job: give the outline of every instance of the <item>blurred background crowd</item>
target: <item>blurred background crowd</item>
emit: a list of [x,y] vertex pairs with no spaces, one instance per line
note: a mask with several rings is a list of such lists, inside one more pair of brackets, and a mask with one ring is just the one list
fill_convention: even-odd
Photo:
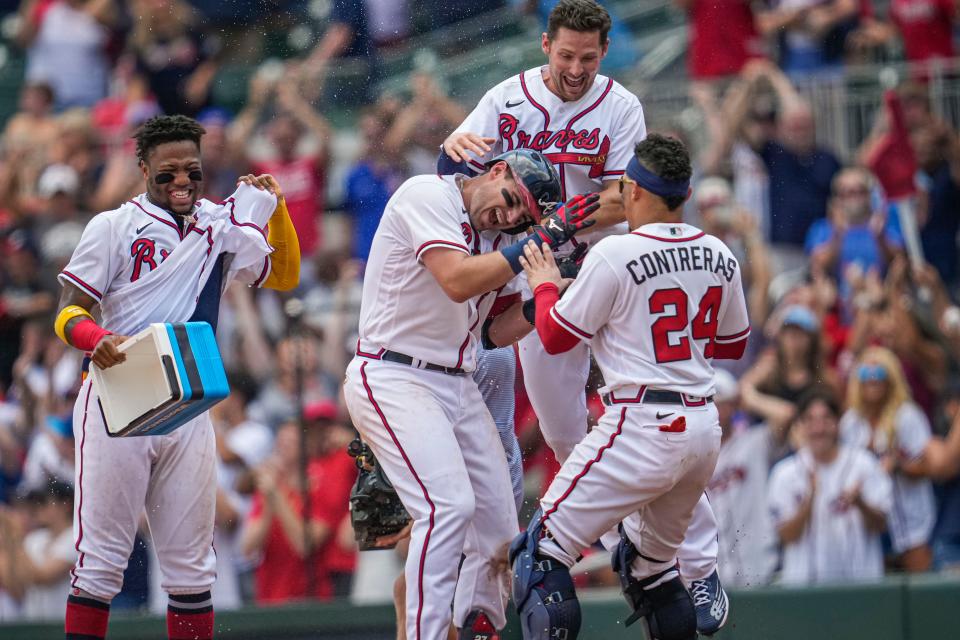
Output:
[[[389,599],[399,551],[356,554],[346,506],[355,464],[343,451],[355,434],[339,400],[342,375],[355,346],[364,263],[384,205],[404,178],[434,171],[439,145],[489,87],[517,71],[543,63],[538,41],[551,0],[128,0],[1,0],[0,5],[0,427],[0,620],[61,617],[75,553],[72,514],[75,447],[72,414],[81,356],[52,335],[58,272],[70,256],[88,219],[144,190],[129,135],[146,119],[162,112],[191,114],[207,128],[202,147],[207,198],[222,200],[245,172],[272,173],[283,187],[305,256],[300,287],[289,296],[237,286],[226,291],[218,335],[233,394],[213,410],[219,456],[217,608],[349,596],[359,603]],[[615,22],[610,53],[602,68],[639,95],[650,130],[679,135],[696,152],[695,183],[686,218],[733,247],[743,269],[754,331],[747,358],[718,375],[717,402],[724,431],[723,453],[708,491],[720,523],[720,572],[727,586],[866,580],[894,571],[947,571],[960,569],[960,282],[957,235],[960,224],[960,60],[955,55],[957,1],[947,0],[608,0]],[[525,455],[527,502],[530,506],[557,470],[518,381],[516,427]],[[144,527],[113,610],[164,608]],[[614,584],[602,553],[585,558],[578,579],[584,584]],[[594,418],[602,412],[593,375],[587,393]]]

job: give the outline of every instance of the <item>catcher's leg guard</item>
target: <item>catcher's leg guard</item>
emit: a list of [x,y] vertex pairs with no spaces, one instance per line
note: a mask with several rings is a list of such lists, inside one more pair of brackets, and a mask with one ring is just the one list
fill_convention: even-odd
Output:
[[630,572],[630,566],[639,553],[633,544],[623,533],[621,528],[621,540],[612,557],[613,568],[619,574],[624,596],[634,612],[624,621],[627,626],[643,618],[648,632],[648,636],[654,640],[695,640],[697,636],[697,620],[692,598],[683,583],[676,568],[671,568],[642,580],[635,579]]
[[516,537],[510,547],[509,556],[513,571],[513,598],[521,620],[522,637],[526,640],[576,640],[581,622],[581,613],[572,579],[566,566],[557,560],[540,553],[538,549],[542,528],[538,511],[527,530]]

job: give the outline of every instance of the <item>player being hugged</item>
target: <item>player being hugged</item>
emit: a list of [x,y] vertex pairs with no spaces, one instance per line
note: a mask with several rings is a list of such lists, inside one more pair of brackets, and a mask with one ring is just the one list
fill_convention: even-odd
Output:
[[[459,127],[444,141],[438,164],[439,174],[482,169],[485,159],[509,149],[529,148],[541,151],[558,169],[565,199],[576,194],[600,193],[600,206],[593,218],[597,224],[561,251],[565,254],[576,244],[577,255],[607,235],[627,233],[618,182],[633,154],[634,146],[647,135],[641,101],[616,81],[598,72],[609,47],[610,15],[596,0],[559,0],[551,12],[540,43],[549,64],[529,69],[492,87]],[[587,432],[588,415],[584,390],[590,369],[589,346],[580,343],[562,354],[548,355],[535,332],[518,343],[526,392],[536,413],[545,441],[561,464]],[[719,629],[726,617],[726,600],[717,571],[717,521],[705,496],[697,507],[680,552],[683,579],[695,591],[700,633],[711,634]],[[480,383],[483,389],[501,390],[487,393],[488,406],[512,407],[512,386],[508,376],[502,381]],[[486,351],[482,360],[496,359],[498,366],[489,369],[500,371],[514,363],[512,352]],[[565,274],[576,275],[576,255],[564,255]],[[618,538],[615,532],[601,538],[609,550],[616,546]],[[504,442],[510,444],[511,434],[504,429]],[[556,394],[556,388],[568,389],[568,393]]]
[[509,345],[531,330],[519,300],[488,321],[495,299],[522,268],[519,261],[523,247],[507,231],[532,223],[532,242],[559,247],[590,224],[584,220],[596,210],[596,198],[577,198],[546,213],[541,203],[555,202],[561,193],[555,169],[537,152],[521,149],[493,159],[479,176],[418,176],[405,181],[388,202],[373,241],[364,279],[357,351],[347,370],[344,392],[351,418],[394,486],[413,522],[406,566],[406,639],[435,640],[446,638],[452,616],[463,637],[474,639],[475,623],[502,629],[508,589],[504,553],[518,526],[510,477],[497,430],[472,377],[477,343],[481,340],[493,346]]
[[739,266],[730,250],[718,239],[680,221],[682,206],[689,194],[690,164],[688,153],[677,140],[653,134],[639,143],[620,183],[630,234],[602,239],[588,254],[578,277],[559,301],[560,276],[550,249],[525,246],[524,268],[536,298],[536,329],[548,353],[561,353],[584,341],[590,343],[606,383],[601,392],[608,409],[597,426],[573,450],[541,501],[541,510],[511,546],[514,599],[521,617],[524,640],[577,637],[581,614],[569,570],[583,550],[621,520],[621,542],[614,554],[614,567],[620,574],[624,593],[635,612],[631,619],[644,618],[655,640],[693,640],[697,635],[697,617],[692,599],[678,573],[677,552],[697,504],[714,469],[720,447],[721,431],[715,406],[713,358],[741,358],[750,331]]
[[[199,145],[204,130],[196,121],[183,116],[160,116],[147,121],[135,134],[137,153],[147,192],[92,219],[59,279],[63,287],[54,331],[66,344],[89,353],[94,365],[105,370],[126,360],[116,345],[155,322],[207,321],[216,329],[221,292],[232,281],[282,290],[292,289],[299,282],[299,244],[276,181],[270,176],[243,176],[235,193],[222,204],[199,199],[204,184]],[[141,514],[145,513],[162,575],[162,587],[169,595],[167,623],[170,638],[212,639],[214,618],[210,591],[216,576],[212,544],[216,494],[214,430],[206,412],[166,436],[109,438],[91,377],[82,383],[73,414],[76,449],[76,498],[74,526],[78,556],[68,598],[65,623],[66,639],[105,638],[111,600],[120,590]],[[102,322],[97,325],[90,311],[99,305]]]

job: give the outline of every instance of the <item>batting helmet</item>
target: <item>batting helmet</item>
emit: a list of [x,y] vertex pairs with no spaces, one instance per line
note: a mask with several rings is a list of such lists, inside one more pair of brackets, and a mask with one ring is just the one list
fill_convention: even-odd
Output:
[[559,175],[551,163],[540,152],[522,148],[503,153],[489,160],[484,166],[488,169],[498,162],[506,162],[514,177],[530,213],[538,222],[548,211],[562,200],[562,193]]

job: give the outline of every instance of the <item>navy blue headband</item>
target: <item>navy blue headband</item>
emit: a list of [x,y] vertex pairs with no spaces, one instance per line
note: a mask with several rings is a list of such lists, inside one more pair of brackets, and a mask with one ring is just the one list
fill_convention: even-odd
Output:
[[689,192],[689,180],[679,181],[667,181],[642,166],[634,155],[630,160],[626,168],[625,175],[636,182],[641,187],[650,192],[662,197],[678,196],[686,198]]

